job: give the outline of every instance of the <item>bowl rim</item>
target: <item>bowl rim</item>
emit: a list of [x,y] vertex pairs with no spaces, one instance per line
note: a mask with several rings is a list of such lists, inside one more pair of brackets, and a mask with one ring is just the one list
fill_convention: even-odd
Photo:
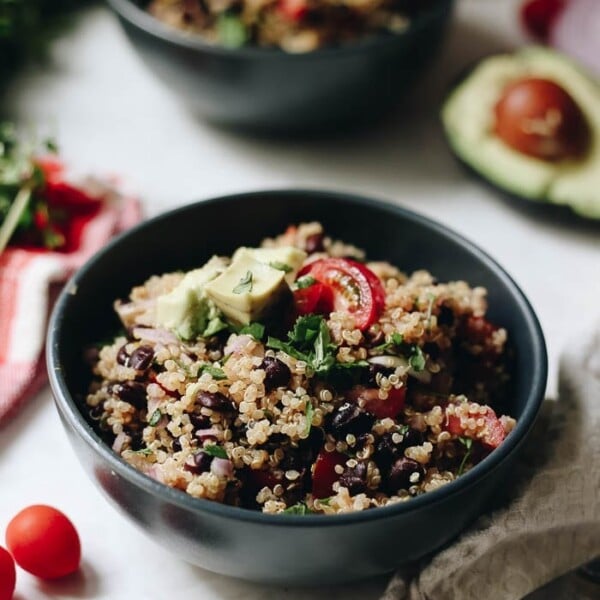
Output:
[[[272,526],[298,526],[321,527],[364,522],[392,517],[404,513],[424,509],[472,486],[482,479],[489,477],[525,440],[536,419],[544,397],[547,379],[547,353],[543,332],[538,319],[529,301],[511,276],[490,256],[476,245],[450,228],[400,205],[351,193],[299,188],[282,188],[224,195],[190,203],[162,213],[144,221],[115,237],[80,268],[66,283],[57,300],[50,318],[46,346],[46,361],[51,388],[57,408],[82,440],[114,471],[133,484],[154,496],[188,510],[206,511],[220,517]],[[135,236],[137,232],[176,215],[181,212],[201,210],[201,207],[243,200],[251,203],[254,198],[283,196],[299,201],[304,197],[317,197],[323,202],[330,200],[341,201],[391,214],[433,230],[459,245],[484,264],[509,288],[526,321],[533,363],[529,393],[523,412],[514,429],[502,444],[474,467],[459,478],[439,488],[406,501],[364,511],[331,515],[297,515],[264,513],[191,496],[184,491],[172,488],[149,477],[128,464],[103,441],[88,423],[68,389],[60,364],[58,339],[65,311],[80,279],[104,256],[127,237]]]
[[226,57],[249,57],[288,60],[305,60],[312,57],[337,57],[366,50],[380,46],[384,46],[405,36],[425,27],[432,18],[445,11],[451,11],[455,0],[436,0],[433,6],[410,20],[406,29],[398,34],[388,33],[381,33],[365,37],[358,40],[337,46],[328,46],[303,53],[291,53],[278,48],[266,48],[253,45],[236,48],[230,48],[217,44],[211,44],[206,41],[198,34],[187,34],[173,27],[167,25],[141,8],[134,0],[106,0],[112,9],[120,18],[151,36],[183,48],[200,51],[209,54]]

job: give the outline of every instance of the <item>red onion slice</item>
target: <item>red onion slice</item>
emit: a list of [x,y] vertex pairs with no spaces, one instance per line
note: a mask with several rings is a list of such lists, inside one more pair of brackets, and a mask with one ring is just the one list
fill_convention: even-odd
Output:
[[579,61],[597,75],[600,76],[600,2],[596,0],[571,0],[556,20],[550,34],[550,45],[564,52]]
[[215,457],[211,464],[211,472],[216,475],[222,477],[231,477],[233,474],[233,466],[230,460],[221,458]]

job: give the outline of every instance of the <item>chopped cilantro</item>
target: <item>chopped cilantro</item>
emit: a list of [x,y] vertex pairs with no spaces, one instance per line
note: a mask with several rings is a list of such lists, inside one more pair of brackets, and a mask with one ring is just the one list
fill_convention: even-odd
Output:
[[225,12],[218,17],[216,26],[219,40],[223,46],[230,48],[237,48],[243,46],[246,42],[248,38],[248,33],[246,27],[239,17],[231,12]]
[[202,337],[211,337],[219,332],[228,328],[227,323],[217,316],[209,320],[206,329],[202,333]]
[[307,437],[310,433],[311,428],[312,424],[312,420],[314,413],[314,408],[310,400],[307,404],[306,409],[306,425],[305,434]]
[[292,271],[292,267],[285,263],[277,261],[273,261],[268,264],[273,268],[287,273],[288,273]]
[[135,454],[147,456],[153,453],[153,451],[149,448],[145,448],[133,451]]
[[304,289],[309,287],[316,283],[316,279],[309,275],[306,275],[301,277],[296,280],[295,285],[296,289]]
[[424,355],[420,347],[415,345],[412,349],[411,355],[409,358],[409,364],[415,372],[420,372],[424,370],[426,365],[426,360]]
[[148,422],[148,423],[151,427],[155,427],[158,424],[162,417],[162,412],[158,409],[156,409],[151,416]]
[[253,276],[252,271],[248,270],[245,276],[241,278],[239,283],[232,289],[233,293],[238,294],[248,293],[252,291],[253,283]]
[[403,343],[403,335],[397,332],[394,332],[391,337],[391,340],[394,345],[399,346]]
[[200,370],[202,373],[206,372],[210,374],[215,380],[222,380],[227,378],[227,376],[221,368],[215,367],[209,364],[206,364],[201,366]]
[[410,426],[405,424],[399,426],[398,431],[402,436],[406,435],[410,429]]
[[239,331],[240,334],[247,334],[251,336],[258,341],[261,341],[264,335],[265,331],[265,326],[258,322],[253,322],[241,328]]
[[353,374],[368,367],[368,363],[364,361],[357,361],[353,363],[337,363],[335,357],[337,346],[332,343],[326,320],[321,315],[306,315],[298,318],[292,331],[288,332],[288,342],[271,337],[268,338],[267,347],[280,350],[297,359],[306,362],[314,371],[316,375],[331,380],[354,378]]
[[213,457],[224,459],[227,459],[228,457],[226,450],[222,447],[215,444],[201,448],[201,451]]
[[301,502],[287,508],[282,512],[283,514],[302,515],[312,514],[313,512],[303,503]]
[[387,341],[380,345],[376,346],[372,348],[373,351],[384,352],[394,347],[400,347],[403,343],[403,335],[397,332],[394,332],[391,337],[389,341]]
[[460,436],[458,439],[461,444],[465,446],[466,450],[467,450],[463,458],[458,470],[458,475],[462,475],[464,468],[466,465],[467,461],[471,455],[473,442],[472,438],[464,437]]

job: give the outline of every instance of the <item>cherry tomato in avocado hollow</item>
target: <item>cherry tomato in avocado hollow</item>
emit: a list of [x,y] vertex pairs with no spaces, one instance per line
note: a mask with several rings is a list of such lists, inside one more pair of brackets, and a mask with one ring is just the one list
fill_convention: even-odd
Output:
[[347,312],[353,315],[356,327],[364,331],[378,319],[385,306],[385,292],[382,284],[378,277],[364,265],[353,260],[341,258],[325,258],[313,262],[305,266],[299,273],[299,277],[310,275],[319,283],[330,289],[332,300],[333,310]]
[[336,466],[343,466],[348,458],[347,456],[336,451],[328,452],[323,448],[319,454],[314,465],[312,488],[312,493],[315,498],[325,498],[333,495],[333,484],[340,479],[340,475],[336,471]]
[[504,90],[500,99],[495,106],[495,132],[506,144],[521,153],[540,159],[550,161],[579,156],[585,152],[589,143],[589,126],[580,108],[570,94],[554,81],[538,78],[524,78],[509,84]]
[[14,592],[16,580],[16,572],[13,558],[7,550],[0,546],[0,600],[11,600]]
[[24,509],[11,520],[6,531],[6,543],[16,562],[21,568],[42,579],[55,579],[71,574],[78,569],[81,556],[81,550],[79,537],[75,528],[71,522],[63,513],[52,507],[44,505],[34,505]]

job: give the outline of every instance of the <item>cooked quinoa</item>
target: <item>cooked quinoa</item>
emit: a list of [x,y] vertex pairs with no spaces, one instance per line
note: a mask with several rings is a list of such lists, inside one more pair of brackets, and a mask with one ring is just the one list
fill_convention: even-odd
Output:
[[208,42],[233,47],[251,44],[269,47],[279,47],[289,52],[307,52],[323,46],[349,41],[371,34],[383,31],[399,33],[404,31],[415,14],[430,7],[437,0],[152,0],[148,5],[149,12],[164,23],[192,34],[201,34]]
[[[489,454],[513,430],[515,419],[501,414],[510,393],[505,331],[486,320],[486,290],[460,281],[441,283],[422,269],[408,276],[387,262],[365,262],[362,250],[329,238],[318,222],[290,226],[283,235],[263,241],[263,248],[303,250],[299,269],[271,261],[266,268],[275,280],[285,271],[285,282],[259,319],[244,325],[220,310],[219,303],[209,299],[210,318],[190,330],[164,327],[166,298],[184,297],[186,273],[157,275],[132,290],[128,300],[114,303],[125,330],[110,343],[87,355],[95,374],[86,399],[90,419],[115,452],[135,468],[158,481],[197,497],[269,513],[330,514],[362,510],[407,500],[451,482]],[[218,273],[212,285],[235,267],[235,258],[215,257],[207,264]],[[252,274],[250,268],[230,298],[251,298]],[[323,265],[340,275],[335,281],[324,276]],[[360,287],[364,274],[370,285]]]

